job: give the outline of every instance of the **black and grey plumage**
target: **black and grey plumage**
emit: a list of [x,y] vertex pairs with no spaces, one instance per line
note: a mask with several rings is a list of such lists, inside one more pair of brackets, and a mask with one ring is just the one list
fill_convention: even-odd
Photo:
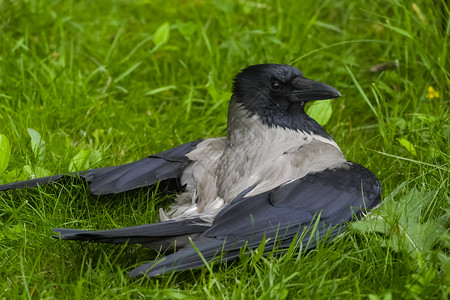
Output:
[[[362,166],[346,160],[337,144],[319,124],[304,112],[305,102],[339,97],[340,93],[331,86],[305,78],[299,70],[289,65],[263,64],[247,67],[236,77],[228,114],[227,137],[194,141],[126,165],[90,170],[73,174],[59,175],[0,186],[0,190],[31,187],[56,181],[68,176],[79,176],[88,182],[89,190],[96,195],[111,194],[154,185],[159,182],[161,186],[169,185],[176,181],[183,187],[171,209],[167,211],[160,210],[160,223],[102,231],[91,231],[59,228],[53,229],[61,239],[115,243],[139,243],[155,249],[175,244],[179,250],[161,260],[139,266],[130,272],[130,276],[144,275],[153,276],[175,270],[179,271],[204,265],[198,250],[207,262],[222,254],[222,259],[229,260],[237,258],[242,247],[257,248],[264,238],[272,245],[288,246],[303,229],[319,218],[318,236],[325,236],[330,229],[362,216],[364,211],[378,205],[380,201],[381,187],[375,175]],[[337,234],[336,228],[331,234]]]

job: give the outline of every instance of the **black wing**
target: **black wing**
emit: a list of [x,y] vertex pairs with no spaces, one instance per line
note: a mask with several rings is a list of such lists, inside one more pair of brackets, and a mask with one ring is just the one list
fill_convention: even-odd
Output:
[[[337,234],[338,230],[333,226],[340,225],[362,215],[365,210],[377,206],[380,202],[381,186],[375,175],[365,168],[355,163],[347,162],[338,167],[311,174],[264,193],[246,198],[241,196],[236,198],[231,204],[217,215],[211,228],[207,230],[197,238],[193,239],[196,249],[189,245],[175,253],[167,256],[163,260],[146,264],[139,267],[130,272],[130,276],[136,276],[142,274],[153,276],[175,270],[179,271],[202,266],[203,262],[197,252],[199,250],[206,261],[211,261],[223,252],[222,259],[229,260],[238,258],[240,249],[245,246],[250,249],[258,247],[264,237],[283,247],[289,246],[296,235],[301,235],[304,229],[313,222],[316,216],[320,217],[316,234],[319,238],[328,234],[331,228],[335,228],[330,234]],[[304,242],[310,238],[308,234],[303,236]]]
[[2,185],[0,185],[0,191],[32,187],[53,183],[65,178],[79,178],[89,183],[89,189],[93,194],[98,195],[118,193],[155,184],[159,181],[170,180],[178,180],[181,176],[183,169],[190,161],[186,155],[193,150],[202,140],[198,140],[193,142],[187,143],[166,151],[148,157],[135,162],[119,166],[102,168],[66,174],[62,174],[19,182]]
[[188,241],[188,237],[200,234],[210,227],[200,218],[189,219],[176,221],[174,220],[144,225],[109,230],[93,231],[72,229],[56,228],[52,230],[59,234],[53,237],[67,240],[71,240],[88,241],[106,243],[139,243],[154,249],[166,248],[176,243],[176,246],[181,247]]

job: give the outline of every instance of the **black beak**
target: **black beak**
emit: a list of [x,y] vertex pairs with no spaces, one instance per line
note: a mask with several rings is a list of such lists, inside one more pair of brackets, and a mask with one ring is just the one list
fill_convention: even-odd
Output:
[[292,96],[291,101],[296,102],[304,102],[316,100],[322,100],[336,98],[341,96],[340,92],[331,86],[328,85],[321,82],[302,77],[297,77],[292,80],[291,84],[293,85],[294,89],[292,93],[293,97]]

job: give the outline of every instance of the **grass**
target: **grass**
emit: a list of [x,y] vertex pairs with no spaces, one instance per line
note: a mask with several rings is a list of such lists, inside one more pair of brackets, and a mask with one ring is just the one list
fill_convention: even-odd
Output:
[[[0,7],[0,149],[11,149],[10,160],[0,151],[0,183],[75,170],[127,163],[195,139],[226,135],[226,114],[233,76],[245,66],[257,63],[290,63],[300,68],[306,76],[335,86],[345,96],[331,102],[333,113],[325,128],[335,139],[348,159],[366,166],[378,176],[383,186],[383,205],[367,220],[353,224],[334,244],[320,244],[314,251],[276,256],[243,255],[237,262],[152,278],[129,279],[125,274],[137,264],[155,258],[158,254],[137,246],[92,245],[58,241],[51,238],[53,227],[107,229],[157,221],[157,209],[168,202],[153,191],[98,198],[88,195],[83,187],[70,185],[0,193],[0,298],[67,298],[82,299],[149,298],[290,299],[294,298],[447,299],[450,291],[449,226],[449,209],[450,80],[448,55],[450,26],[447,1],[368,1],[356,0],[330,1],[174,1],[173,5],[165,1],[47,1],[2,0]],[[389,69],[369,72],[373,65],[391,62]],[[430,86],[440,94],[437,98],[429,92]]]

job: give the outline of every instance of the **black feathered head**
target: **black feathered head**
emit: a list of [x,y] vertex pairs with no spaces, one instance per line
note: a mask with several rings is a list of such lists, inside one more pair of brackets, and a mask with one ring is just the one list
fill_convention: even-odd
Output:
[[307,116],[304,111],[304,106],[306,102],[310,101],[337,98],[341,95],[336,89],[326,84],[306,78],[303,75],[301,71],[296,68],[289,65],[269,64],[261,64],[247,67],[240,72],[236,77],[234,82],[233,95],[236,102],[240,104],[248,111],[250,116],[257,115],[267,126],[278,126],[298,130],[313,131],[309,128],[304,128],[311,125],[321,127],[314,121],[310,124],[304,124],[313,120]]

